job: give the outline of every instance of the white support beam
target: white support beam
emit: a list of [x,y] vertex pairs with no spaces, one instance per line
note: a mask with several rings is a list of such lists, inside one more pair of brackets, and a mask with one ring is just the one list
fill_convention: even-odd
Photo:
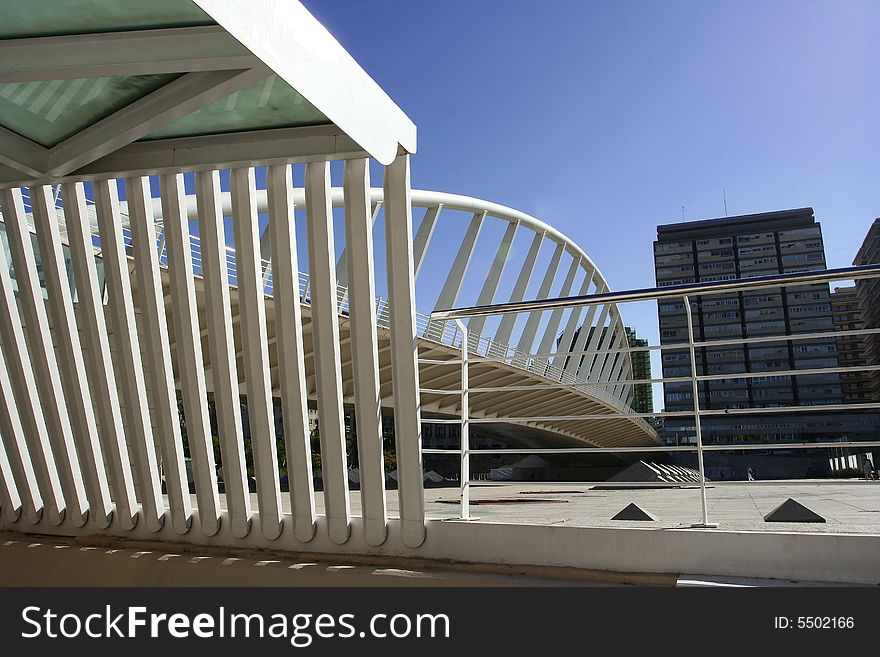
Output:
[[183,445],[172,364],[162,281],[159,266],[159,254],[156,248],[156,233],[149,179],[140,177],[126,179],[126,193],[132,236],[138,295],[147,365],[146,370],[150,378],[149,395],[153,430],[162,454],[162,470],[169,500],[172,527],[177,534],[186,534],[192,523],[192,509],[183,452]]
[[49,151],[42,146],[0,125],[0,163],[14,169],[13,176],[41,177],[48,167]]
[[[493,302],[507,263],[512,245],[519,225],[518,221],[508,224],[494,259],[478,297],[476,305],[489,305]],[[467,325],[468,337],[475,344],[479,342],[487,317],[470,318]]]
[[343,544],[349,540],[351,515],[348,490],[341,366],[335,268],[329,162],[308,163],[306,167],[305,185],[312,320],[312,329],[319,425],[325,505],[330,539],[337,544]]
[[155,532],[162,528],[165,513],[146,392],[143,365],[131,291],[130,275],[123,236],[116,180],[99,180],[93,184],[105,277],[108,293],[108,309],[112,317],[115,352],[114,364],[120,377],[127,440],[133,461],[138,497],[148,530]]
[[[170,284],[172,317],[178,370],[197,502],[200,529],[208,536],[214,536],[220,529],[220,506],[216,468],[208,409],[198,311],[193,274],[189,224],[186,212],[183,174],[161,176],[160,181],[160,192]],[[230,492],[232,485],[226,482],[226,497],[232,533],[237,538],[247,535],[248,515],[243,520],[246,529],[243,533],[236,513],[235,498]],[[205,273],[205,233],[200,224],[203,254],[203,276]],[[206,292],[206,301],[210,312],[211,294]],[[224,480],[231,478],[224,469]],[[221,429],[221,454],[223,445],[223,433]],[[200,206],[200,217],[205,210]],[[200,193],[197,186],[197,201]],[[221,410],[218,403],[218,417]]]
[[442,204],[427,208],[414,238],[413,248],[414,254],[414,277],[417,280],[441,212],[443,207]]
[[384,188],[385,201],[386,269],[388,281],[390,311],[392,380],[396,450],[398,469],[398,493],[403,544],[414,549],[423,543],[426,537],[423,472],[421,453],[421,430],[418,363],[418,343],[416,339],[414,273],[412,238],[412,217],[409,155],[400,155],[385,169]]
[[0,83],[144,75],[202,71],[244,69],[258,65],[260,61],[235,39],[219,26],[185,27],[88,34],[8,39],[0,41]]
[[[539,344],[538,353],[549,353],[553,351],[556,340],[557,334],[565,309],[559,308],[552,311]],[[579,257],[573,257],[568,271],[564,279],[558,296],[563,297],[570,296],[571,292],[577,272],[581,265],[581,261]],[[566,346],[560,346],[559,350],[567,350]]]
[[[434,307],[434,310],[447,309],[454,307],[462,288],[464,279],[466,275],[487,213],[483,211],[474,214],[453,261],[449,272]],[[446,321],[430,321],[424,335],[435,339],[440,339],[446,327]]]
[[[577,337],[570,351],[575,352],[585,351],[587,342],[590,337],[590,329],[597,311],[598,306],[592,304],[588,309],[584,319],[579,328]],[[564,370],[575,375],[578,371],[583,361],[584,366],[593,359],[589,356],[570,356]],[[590,270],[595,283],[594,293],[598,294],[609,290],[602,280],[595,282],[596,274],[595,270]],[[584,368],[579,375],[586,379],[588,370]]]
[[476,246],[477,241],[486,215],[485,211],[474,214],[458,250],[435,306],[435,310],[453,308],[459,295]]
[[62,177],[149,134],[155,130],[175,121],[266,77],[270,73],[263,66],[252,69],[187,73],[92,125],[50,149],[48,176]]
[[265,0],[243,4],[220,0],[192,0],[203,10],[321,112],[359,143],[364,151],[385,166],[394,161],[401,147],[407,152],[416,153],[417,127],[299,1],[283,0]]
[[[534,311],[528,314],[526,324],[518,341],[516,350],[525,353],[531,353],[539,325],[544,311]],[[545,299],[549,297],[552,286],[558,271],[562,256],[565,250],[565,245],[562,243],[558,243],[552,257],[544,276],[538,292],[537,299]]]
[[273,269],[273,294],[275,309],[275,330],[277,342],[277,362],[280,387],[289,488],[295,535],[301,542],[309,542],[314,538],[316,529],[316,511],[308,414],[302,315],[298,284],[299,269],[297,255],[293,204],[291,196],[291,165],[270,166],[267,178],[267,189],[270,239]]
[[[510,302],[519,302],[523,300],[535,268],[540,249],[544,238],[544,232],[535,232],[533,239],[509,299]],[[493,340],[500,344],[509,344],[518,315],[514,313],[503,314]]]
[[[611,306],[606,304],[602,306],[599,312],[599,318],[596,323],[592,326],[592,333],[589,337],[585,350],[592,352],[597,351],[601,348],[600,344],[604,342],[607,331],[606,326],[609,311]],[[600,354],[595,354],[590,356],[586,356],[583,365],[586,367],[581,369],[581,375],[593,381],[598,380],[598,376],[603,360]],[[591,327],[585,324],[585,330],[590,331]]]
[[36,234],[47,292],[51,302],[47,304],[51,319],[63,392],[70,418],[89,503],[89,518],[101,528],[106,528],[112,520],[113,507],[107,473],[101,451],[100,438],[90,393],[79,329],[76,321],[70,280],[62,249],[64,243],[60,234],[59,215],[56,210],[56,200],[50,187],[41,186],[31,190],[30,195]]
[[7,368],[5,358],[0,357],[0,439],[3,443],[2,458],[8,459],[11,478],[7,478],[7,472],[2,472],[9,490],[8,494],[11,503],[16,496],[21,507],[20,516],[26,523],[35,524],[41,519],[44,506],[25,435],[15,398],[10,374]]
[[266,539],[272,540],[280,536],[282,529],[282,512],[271,383],[269,376],[269,366],[263,280],[261,266],[258,220],[255,198],[255,173],[252,167],[233,169],[231,173],[232,215],[235,241],[237,285],[247,400],[248,420],[252,445],[261,531]]
[[378,339],[375,308],[375,277],[373,257],[372,221],[370,215],[370,180],[368,159],[346,161],[344,173],[345,218],[348,270],[352,276],[349,290],[349,307],[358,461],[365,540],[370,546],[378,546],[385,542],[387,535],[387,511],[384,482],[384,458],[378,363]]
[[[42,412],[40,400],[15,295],[11,275],[12,271],[5,254],[5,249],[0,248],[0,339],[15,399],[13,407],[17,409],[26,443],[25,451],[21,453],[21,459],[30,458],[47,517],[53,525],[59,525],[64,519],[66,507],[61,483],[54,459],[48,430]],[[4,198],[3,203],[4,219],[11,222],[8,206]]]
[[196,200],[199,216],[199,235],[202,247],[202,276],[205,282],[205,298],[208,334],[208,346],[211,358],[211,374],[214,384],[214,408],[217,414],[217,424],[220,434],[220,454],[224,488],[226,492],[226,507],[235,538],[244,538],[251,530],[251,500],[248,488],[244,452],[244,439],[241,422],[241,401],[239,397],[238,372],[235,361],[235,345],[232,332],[232,313],[229,296],[229,276],[226,263],[226,235],[220,203],[220,174],[216,171],[202,171],[196,174]]
[[[143,141],[129,144],[71,173],[74,178],[87,179],[104,175],[121,175],[117,172],[127,172],[127,175],[173,173],[182,170],[211,170],[244,166],[283,164],[295,162],[326,161],[328,157],[339,159],[366,157],[367,153],[355,142],[334,124],[305,127],[270,129],[226,134]],[[0,175],[0,183],[6,182],[7,176]]]
[[[573,343],[575,332],[577,329],[579,320],[583,313],[583,307],[573,307],[571,311],[560,341],[559,351],[573,351]],[[580,296],[587,295],[593,276],[594,270],[584,266],[585,275],[578,293]],[[555,367],[563,368],[568,356],[562,355],[558,355],[553,358],[552,363]]]
[[125,438],[117,384],[113,368],[104,312],[102,287],[98,279],[92,233],[83,185],[75,182],[62,185],[62,197],[67,233],[77,288],[77,310],[81,317],[82,335],[92,404],[96,414],[104,459],[110,477],[110,491],[122,529],[132,529],[137,522],[138,510],[128,449]]
[[74,526],[84,526],[88,516],[88,502],[70,420],[63,394],[57,387],[60,375],[38,272],[34,248],[20,189],[0,189],[0,200],[18,291],[18,304],[27,329],[27,345],[30,356],[27,368],[36,386],[44,427],[37,428],[47,432],[66,507],[65,516]]

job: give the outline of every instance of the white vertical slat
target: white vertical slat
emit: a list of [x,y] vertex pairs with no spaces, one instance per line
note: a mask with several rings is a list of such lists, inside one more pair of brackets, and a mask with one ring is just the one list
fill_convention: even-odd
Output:
[[20,188],[0,189],[0,197],[8,241],[18,287],[18,304],[27,328],[27,342],[29,357],[29,368],[35,383],[41,411],[65,502],[65,518],[76,526],[84,525],[88,516],[88,502],[66,404],[61,390],[56,387],[60,376],[38,273],[32,239]]
[[136,526],[138,511],[128,450],[125,440],[121,411],[112,363],[102,300],[103,292],[98,281],[94,247],[83,186],[79,183],[67,183],[61,187],[68,239],[74,268],[78,303],[77,310],[81,313],[92,406],[96,409],[104,461],[108,468],[111,493],[121,527],[127,530]]
[[[349,266],[347,253],[348,243],[345,243],[336,264],[337,280],[338,287],[346,288],[349,284]],[[375,224],[381,204],[376,203],[372,205],[371,218],[371,227]]]
[[345,161],[344,178],[345,218],[348,267],[351,277],[349,289],[349,308],[359,473],[365,540],[371,546],[381,545],[387,537],[387,511],[384,482],[384,461],[378,356],[378,342],[375,307],[375,277],[373,257],[372,223],[370,219],[369,193],[370,189],[369,164],[365,158]]
[[[554,350],[557,334],[565,309],[558,308],[551,311],[549,319],[539,344],[538,353],[548,353]],[[559,295],[561,297],[565,297],[569,296],[578,270],[582,259],[576,255],[572,260],[569,270],[564,279]],[[565,350],[565,347],[561,347],[555,350]]]
[[413,249],[414,253],[414,276],[417,280],[423,263],[441,212],[443,207],[441,204],[427,209],[420,224],[414,239]]
[[[511,247],[519,225],[519,221],[510,222],[506,229],[492,264],[477,299],[476,305],[489,305],[493,302],[510,254]],[[469,318],[467,326],[469,338],[474,345],[478,343],[488,317],[484,316]]]
[[11,465],[7,457],[5,448],[0,441],[0,511],[2,511],[2,518],[7,522],[15,522],[21,517],[22,509],[22,501],[17,488],[14,478]]
[[21,506],[21,517],[25,522],[36,524],[41,519],[44,506],[36,476],[30,456],[24,430],[19,416],[11,382],[5,359],[0,355],[0,437],[4,445],[3,456],[7,458],[10,466],[12,478],[7,485],[10,489],[10,502],[13,502],[11,490],[14,490]]
[[[573,307],[570,312],[569,317],[561,338],[558,351],[566,352],[572,350],[572,344],[577,326],[583,311],[583,307]],[[585,274],[583,281],[577,295],[582,296],[587,294],[592,280],[594,270],[588,268],[584,268]],[[552,360],[552,364],[557,367],[562,367],[569,357],[566,355],[558,355]]]
[[388,280],[390,313],[392,373],[396,449],[398,468],[398,493],[403,543],[409,547],[417,547],[425,541],[425,518],[423,476],[421,453],[421,427],[419,393],[418,344],[416,339],[414,274],[413,263],[409,155],[400,155],[385,170],[384,186],[386,245],[386,268]]
[[[226,260],[226,234],[220,202],[220,174],[216,170],[196,173],[196,197],[199,219],[199,234],[202,251],[202,273],[205,283],[205,308],[208,331],[208,349],[211,359],[211,375],[214,386],[214,408],[217,415],[217,430],[220,435],[220,451],[227,512],[234,537],[243,538],[251,532],[251,499],[248,487],[241,416],[241,401],[238,384],[238,371],[235,364],[235,345],[232,332],[232,309],[229,298],[229,273]],[[201,363],[201,344],[198,342],[198,358]],[[200,384],[204,389],[204,374]]]
[[112,520],[113,506],[106,469],[101,451],[100,438],[91,399],[79,331],[77,325],[69,277],[63,254],[55,197],[50,187],[43,186],[31,190],[31,200],[44,277],[49,297],[48,306],[57,348],[62,387],[73,429],[73,434],[88,496],[90,519],[102,528],[107,527]]
[[[52,524],[59,525],[65,518],[65,501],[41,405],[17,303],[13,290],[10,268],[4,249],[0,248],[0,318],[0,335],[15,399],[14,407],[18,410],[26,443],[26,455],[31,461],[47,517]],[[9,213],[8,204],[3,198],[4,213]],[[10,222],[10,214],[5,214],[5,220]]]
[[279,536],[282,529],[282,515],[275,428],[269,365],[267,336],[255,190],[254,168],[234,168],[231,173],[231,195],[236,257],[236,267],[244,365],[248,415],[252,444],[261,530],[264,537],[271,540]]
[[[532,353],[532,349],[538,328],[543,315],[543,311],[533,311],[528,314],[526,324],[520,336],[516,349],[521,352],[526,353]],[[538,292],[537,299],[546,299],[549,295],[558,270],[563,253],[565,248],[563,243],[558,243],[547,269]]]
[[335,270],[329,162],[306,163],[305,189],[311,295],[312,327],[315,369],[325,508],[330,538],[336,544],[344,544],[350,537],[350,505],[348,489],[339,333],[337,306],[337,291]]
[[192,469],[198,509],[198,519],[201,530],[208,536],[216,535],[220,526],[220,505],[210,423],[207,406],[207,398],[197,304],[193,274],[189,224],[187,217],[183,174],[167,174],[160,177],[160,192],[171,292],[171,304],[175,347]]
[[162,450],[162,468],[168,496],[173,529],[177,534],[185,534],[191,526],[192,512],[183,453],[183,446],[171,358],[162,281],[160,276],[153,206],[148,177],[135,177],[126,179],[126,194],[132,234],[135,266],[137,274],[138,296],[150,384],[150,393],[152,404],[152,423]]
[[[606,324],[610,306],[606,304],[602,306],[599,312],[599,318],[593,327],[592,335],[590,336],[584,351],[599,351],[600,347],[600,343],[604,342],[606,331],[603,330]],[[598,377],[599,370],[603,361],[600,354],[596,354],[586,356],[581,371],[582,376],[587,376],[591,381],[599,380]],[[591,328],[587,326],[585,328],[588,332]]]
[[309,542],[315,535],[316,514],[307,402],[308,398],[305,375],[305,359],[301,310],[298,282],[298,268],[293,204],[291,197],[291,165],[276,165],[268,169],[267,184],[270,240],[273,269],[273,289],[277,353],[289,487],[295,535],[300,541]]
[[145,380],[131,291],[130,274],[124,244],[116,180],[100,180],[93,183],[105,276],[109,296],[108,309],[112,316],[115,348],[115,363],[121,385],[127,438],[135,470],[135,479],[138,485],[138,499],[141,504],[148,529],[155,532],[162,528],[165,513],[159,478],[155,447],[147,403]]
[[[510,303],[523,301],[533,273],[544,237],[544,232],[536,232],[533,239],[509,299]],[[507,313],[502,316],[494,337],[494,341],[500,344],[509,344],[518,315],[514,313]]]

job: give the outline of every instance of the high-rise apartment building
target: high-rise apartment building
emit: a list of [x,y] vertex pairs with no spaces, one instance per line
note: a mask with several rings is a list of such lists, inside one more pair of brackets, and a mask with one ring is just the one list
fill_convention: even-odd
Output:
[[[758,407],[818,405],[842,403],[843,395],[839,374],[828,373],[792,376],[774,375],[775,371],[837,367],[837,345],[833,337],[792,341],[746,342],[742,339],[834,331],[828,284],[811,284],[691,297],[696,342],[719,342],[718,347],[704,346],[697,348],[696,365],[698,375],[718,377],[699,382],[699,402],[701,409],[741,409]],[[826,269],[821,227],[810,208],[797,209],[658,226],[654,252],[656,279],[658,287],[697,282],[719,281]],[[798,412],[785,415],[734,415],[703,420],[703,437],[708,442],[779,441],[817,439],[840,434],[834,418]],[[685,343],[687,339],[687,322],[682,299],[665,299],[658,302],[661,344]],[[664,383],[665,411],[684,411],[693,409],[692,383]],[[691,372],[688,350],[662,351],[663,377],[689,376]],[[692,418],[666,418],[666,436],[672,442],[691,442],[695,439]],[[753,378],[724,378],[740,373],[759,373]]]
[[[856,282],[856,291],[862,314],[863,323],[866,328],[880,328],[880,278],[861,279]],[[853,265],[880,264],[880,218],[874,220],[854,260]],[[868,363],[872,365],[880,365],[880,334],[867,334],[864,338]],[[880,399],[880,371],[871,371],[870,376],[873,400]]]
[[[855,286],[835,287],[831,295],[834,329],[844,334],[835,337],[837,344],[839,366],[849,368],[861,367],[868,364],[867,345],[864,335],[850,335],[843,333],[864,328],[863,314],[858,299]],[[872,401],[874,397],[872,390],[871,371],[858,371],[854,372],[840,373],[845,403],[862,403]]]
[[[639,413],[653,413],[653,393],[651,384],[634,384],[633,389],[633,395],[632,408]],[[631,351],[632,375],[633,380],[646,380],[652,378],[652,372],[650,356],[650,351]],[[639,338],[634,328],[630,327],[625,327],[629,347],[647,347],[649,343],[646,339]]]

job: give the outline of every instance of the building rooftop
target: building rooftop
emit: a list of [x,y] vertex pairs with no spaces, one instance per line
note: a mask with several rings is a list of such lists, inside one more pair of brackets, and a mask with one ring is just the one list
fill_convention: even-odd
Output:
[[661,225],[657,227],[658,241],[670,241],[680,239],[682,235],[686,233],[688,239],[699,237],[710,237],[751,230],[762,230],[765,223],[773,223],[775,227],[796,227],[808,225],[815,223],[813,207],[806,207],[769,212],[701,220]]

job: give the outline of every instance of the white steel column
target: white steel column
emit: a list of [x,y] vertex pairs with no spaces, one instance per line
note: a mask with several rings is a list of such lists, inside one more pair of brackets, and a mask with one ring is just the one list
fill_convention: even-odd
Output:
[[[196,173],[196,190],[200,243],[202,251],[202,273],[205,285],[207,329],[215,409],[220,441],[221,469],[229,518],[234,536],[245,537],[250,531],[252,511],[247,478],[238,376],[236,365],[226,252],[226,236],[220,202],[219,171],[209,171]],[[198,320],[196,315],[196,331],[193,335],[197,342],[201,359],[201,342],[198,338]],[[210,425],[205,411],[205,433],[210,437]],[[200,371],[201,385],[205,385]]]
[[50,301],[47,305],[51,316],[62,386],[70,418],[89,503],[89,518],[101,528],[106,528],[112,520],[113,506],[93,405],[91,399],[79,331],[76,320],[69,276],[64,260],[55,199],[61,187],[54,194],[48,186],[42,186],[32,190],[31,201],[43,272]]
[[4,220],[18,288],[18,301],[27,329],[27,339],[30,374],[34,377],[41,410],[66,506],[65,517],[76,526],[84,526],[88,515],[88,503],[67,407],[61,390],[56,387],[60,376],[36,264],[33,244],[20,189],[0,189],[0,203],[3,209]]
[[305,186],[313,338],[319,430],[321,449],[325,507],[330,538],[335,544],[344,544],[350,537],[350,507],[348,488],[338,319],[336,273],[335,268],[329,162],[306,163]]
[[[573,341],[575,332],[580,318],[583,313],[583,307],[573,307],[570,312],[569,317],[562,335],[558,351],[564,352],[573,351]],[[578,293],[579,297],[587,294],[592,280],[594,270],[586,268],[584,268],[585,276]],[[566,355],[556,355],[551,362],[554,366],[562,368],[568,356]]]
[[316,514],[307,402],[308,398],[305,376],[302,318],[298,282],[299,271],[297,258],[294,210],[291,194],[291,165],[277,165],[268,168],[267,187],[270,238],[273,268],[273,293],[275,308],[275,332],[277,343],[277,355],[290,496],[295,535],[302,542],[311,541],[315,534]]
[[[528,314],[527,321],[519,340],[516,349],[521,352],[526,353],[531,353],[533,345],[539,325],[544,311],[534,311]],[[565,247],[563,243],[558,243],[547,269],[538,292],[537,299],[544,299],[548,298],[560,264]]]
[[164,506],[159,479],[155,448],[147,403],[145,381],[131,291],[130,276],[123,237],[116,180],[100,180],[93,183],[105,275],[109,298],[108,308],[113,319],[113,332],[116,349],[115,363],[121,377],[127,438],[135,468],[135,477],[139,486],[138,497],[149,531],[158,531],[164,522]]
[[282,529],[282,516],[271,383],[269,376],[269,367],[263,280],[262,276],[255,191],[254,168],[234,168],[231,173],[231,195],[236,257],[236,274],[238,289],[242,347],[246,374],[247,406],[253,453],[261,529],[264,536],[271,540],[279,536]]
[[[557,332],[561,322],[565,309],[560,308],[552,310],[538,348],[538,353],[549,353],[553,351]],[[569,296],[579,267],[581,263],[580,257],[573,257],[559,294],[560,298]],[[567,348],[562,344],[558,350],[567,350]]]
[[[220,527],[220,505],[216,469],[208,410],[198,312],[193,274],[189,224],[186,209],[183,174],[167,174],[160,177],[160,191],[170,283],[172,317],[174,328],[175,347],[190,454],[192,461],[193,477],[197,499],[199,526],[208,537],[216,534]],[[248,524],[248,515],[242,520],[234,513],[237,509],[234,497],[230,493],[229,476],[224,468],[227,504],[233,535],[240,538],[248,533],[240,531],[240,523]],[[205,240],[202,236],[203,272],[206,277],[206,298],[209,314],[212,301],[205,268]],[[200,219],[205,209],[200,205],[199,209]]]
[[[337,281],[338,287],[347,288],[349,285],[349,274],[350,268],[347,253],[349,246],[347,240],[336,263]],[[372,205],[370,226],[373,226],[377,220],[379,211],[381,207],[381,203],[376,203]],[[346,295],[348,294],[346,289]]]
[[[510,303],[523,301],[535,267],[537,259],[544,237],[544,232],[535,232],[533,239],[523,265],[509,299]],[[518,315],[514,313],[507,313],[502,316],[494,337],[494,341],[500,344],[509,344],[510,340]]]
[[0,435],[5,449],[0,450],[8,460],[14,479],[6,479],[11,502],[13,497],[12,493],[16,491],[21,507],[21,517],[25,522],[36,524],[41,519],[44,506],[25,435],[14,396],[13,387],[4,357],[0,357]]
[[133,245],[133,253],[137,275],[138,295],[150,383],[151,411],[156,438],[162,449],[162,468],[168,496],[173,530],[179,534],[185,534],[191,526],[192,511],[183,452],[183,446],[171,357],[162,280],[160,275],[153,208],[148,177],[126,179],[126,195]]
[[441,204],[427,209],[420,224],[417,232],[414,238],[413,248],[414,256],[414,276],[417,281],[429,244],[431,240],[443,207]]
[[350,326],[357,443],[362,509],[366,544],[377,546],[383,544],[387,535],[387,511],[384,482],[384,458],[378,363],[378,342],[376,322],[372,227],[369,210],[370,177],[368,159],[358,159],[345,161],[344,178],[345,218],[348,270],[351,276],[349,291]]
[[[507,263],[514,238],[519,225],[518,221],[509,223],[502,238],[500,245],[478,297],[476,305],[487,305],[493,302]],[[467,326],[470,339],[477,343],[482,333],[487,317],[483,316],[469,319]]]
[[79,183],[67,183],[62,186],[62,197],[68,238],[74,269],[77,293],[77,311],[81,313],[91,402],[99,425],[102,451],[110,476],[110,490],[122,528],[128,530],[133,528],[137,522],[138,512],[128,448],[126,442],[116,380],[112,364],[104,311],[102,288],[98,281],[95,250],[83,185]]
[[386,257],[390,311],[392,378],[396,450],[398,467],[398,491],[403,544],[409,547],[417,547],[425,541],[424,485],[421,452],[421,427],[419,389],[418,348],[415,323],[415,300],[413,264],[409,155],[400,155],[385,169],[384,192],[385,203]]

